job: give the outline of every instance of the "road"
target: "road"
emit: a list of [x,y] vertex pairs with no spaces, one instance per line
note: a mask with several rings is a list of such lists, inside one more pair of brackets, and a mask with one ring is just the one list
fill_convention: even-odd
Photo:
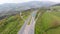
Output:
[[[36,16],[37,10],[32,12],[31,15],[27,18],[27,20],[25,20],[24,24],[21,29],[19,30],[18,34],[34,34],[34,28],[35,28],[35,16]],[[29,22],[30,21],[30,24],[28,25]],[[31,20],[31,21],[30,21]]]

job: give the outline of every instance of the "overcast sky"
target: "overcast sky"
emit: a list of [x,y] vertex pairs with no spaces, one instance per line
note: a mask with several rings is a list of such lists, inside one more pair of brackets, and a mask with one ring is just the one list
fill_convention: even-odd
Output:
[[59,2],[60,4],[60,0],[0,0],[0,4],[7,3],[20,3],[32,1],[48,1],[57,2],[58,3]]

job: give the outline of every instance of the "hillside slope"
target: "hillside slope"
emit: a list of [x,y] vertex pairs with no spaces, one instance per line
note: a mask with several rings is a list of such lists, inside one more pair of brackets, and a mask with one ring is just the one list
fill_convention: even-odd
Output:
[[[40,13],[43,11],[43,14],[40,15],[38,18],[38,20],[36,21],[36,25],[35,25],[35,34],[60,34],[60,11],[58,11],[60,7],[58,6],[56,7],[56,6],[49,8],[53,10],[47,10],[46,8],[45,10],[42,9],[42,11],[41,10],[39,10]],[[57,9],[58,8],[58,9]],[[46,11],[45,11],[46,10]],[[38,14],[37,14],[38,15]]]

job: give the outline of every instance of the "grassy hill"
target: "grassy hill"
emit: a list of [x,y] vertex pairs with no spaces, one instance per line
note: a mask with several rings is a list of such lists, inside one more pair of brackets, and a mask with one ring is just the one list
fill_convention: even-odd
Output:
[[[60,34],[60,6],[53,6],[55,7],[50,7],[50,9],[43,8],[43,7],[39,9],[35,18],[38,18],[35,25],[35,34]],[[4,18],[2,19],[0,19],[0,34],[17,34],[20,29],[24,23],[24,21],[21,17],[22,15],[24,19],[27,19],[28,17],[32,12],[31,10],[25,10],[27,11],[22,11],[22,12],[21,16],[19,13],[12,15],[13,14],[9,15],[8,14],[8,18],[7,15],[5,18],[4,16],[0,18]],[[39,13],[40,13],[39,17],[37,17]]]
[[[55,7],[50,8],[53,10],[50,10],[51,12],[48,11],[48,13],[46,9],[46,12],[45,10],[43,14],[41,14],[41,15],[36,22],[35,29],[35,34],[60,34],[60,11],[58,11],[57,7],[53,8]],[[41,11],[42,10],[38,11],[41,12]]]
[[[18,14],[12,15],[8,15],[8,16],[3,18],[3,19],[0,20],[0,34],[17,34],[20,29],[24,23],[24,21],[21,17],[19,13]],[[22,14],[23,18],[26,19],[27,19],[28,15],[30,15],[30,11],[25,11],[27,12],[23,11]],[[24,16],[23,17],[23,15],[24,15]]]
[[24,22],[19,15],[18,13],[17,15],[11,16],[2,20],[0,20],[0,34],[17,34],[17,33],[20,29]]

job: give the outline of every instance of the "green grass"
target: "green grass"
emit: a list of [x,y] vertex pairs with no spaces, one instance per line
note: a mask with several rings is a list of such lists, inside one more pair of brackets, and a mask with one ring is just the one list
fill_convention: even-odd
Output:
[[[46,34],[60,34],[60,30],[59,32],[60,28],[60,21],[59,12],[56,12],[54,16],[54,13],[49,15],[52,16],[52,21],[50,20],[51,21],[47,23],[51,25],[49,25],[46,24],[49,28],[47,28]],[[57,16],[57,14],[58,14],[58,15]],[[47,21],[48,21],[48,20],[47,19]],[[50,26],[51,27],[49,27],[49,26]]]
[[0,20],[0,34],[17,34],[24,22],[20,17],[20,15],[18,14],[14,16],[10,16],[9,18],[6,18],[2,20]]
[[32,11],[23,11],[21,15],[22,15],[24,19],[27,19],[29,15],[30,15]]
[[[60,32],[59,30],[60,30],[59,27],[60,27],[60,14],[59,14],[60,12],[45,12],[44,14],[38,18],[37,22],[36,22],[36,26],[35,26],[35,34],[60,34],[60,33],[57,33]],[[57,31],[59,31],[57,32]],[[56,28],[56,29],[55,28]],[[55,30],[54,30],[55,29]],[[56,32],[56,33],[55,33]]]
[[[21,17],[20,14],[17,14],[13,16],[10,16],[1,20],[0,21],[0,34],[17,34],[20,29],[24,23],[24,21]],[[26,11],[22,12],[22,15],[24,19],[27,19],[31,12],[29,11],[24,12]]]
[[[28,25],[30,25],[31,22],[31,19],[29,20]],[[32,17],[31,17],[32,18]]]

